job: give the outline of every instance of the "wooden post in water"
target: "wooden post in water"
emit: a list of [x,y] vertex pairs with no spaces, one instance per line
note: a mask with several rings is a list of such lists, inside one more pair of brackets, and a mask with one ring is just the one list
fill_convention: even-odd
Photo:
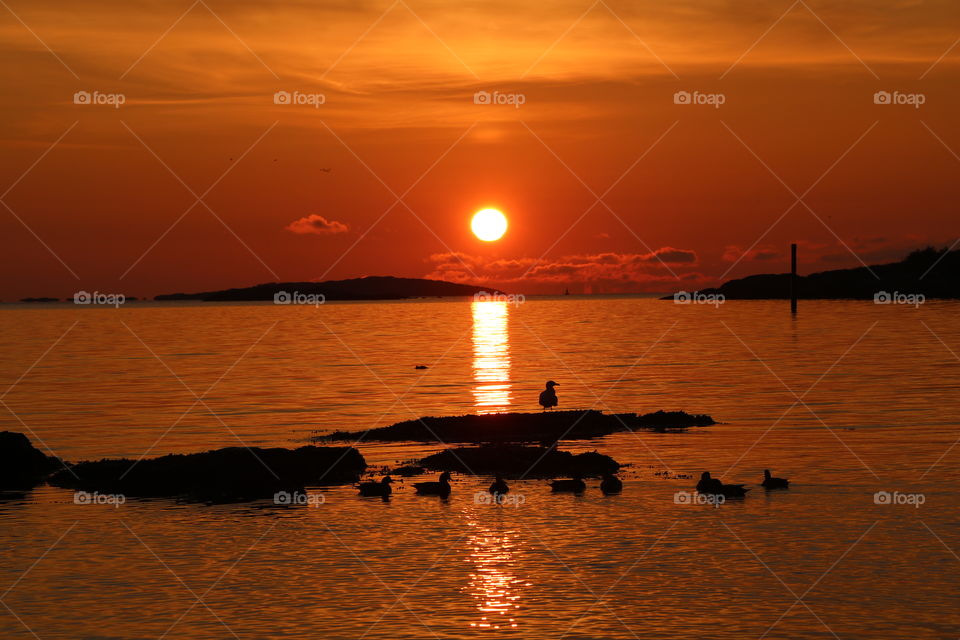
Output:
[[797,311],[797,243],[791,243],[791,270],[790,287],[791,313],[796,315]]

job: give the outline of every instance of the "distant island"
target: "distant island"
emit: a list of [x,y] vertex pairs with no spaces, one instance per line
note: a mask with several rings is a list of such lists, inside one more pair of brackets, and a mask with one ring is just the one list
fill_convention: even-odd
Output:
[[369,276],[360,278],[319,282],[298,282],[266,283],[248,287],[196,293],[178,293],[157,295],[153,300],[162,301],[190,300],[197,301],[274,301],[278,295],[323,296],[325,300],[386,300],[428,297],[456,297],[473,296],[477,294],[504,295],[500,290],[436,280],[385,276]]
[[[960,252],[930,247],[914,251],[899,262],[847,269],[824,271],[797,277],[797,298],[802,299],[853,299],[872,300],[879,293],[921,294],[927,298],[960,299]],[[729,281],[716,288],[703,289],[699,293],[706,295],[722,295],[726,300],[773,299],[790,299],[790,273],[753,275]],[[667,300],[675,299],[672,294],[661,299]]]

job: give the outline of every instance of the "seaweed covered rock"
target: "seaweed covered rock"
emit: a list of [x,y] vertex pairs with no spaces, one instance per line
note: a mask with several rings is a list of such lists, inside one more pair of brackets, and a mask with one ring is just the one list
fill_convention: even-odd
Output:
[[656,412],[637,416],[636,423],[640,428],[657,429],[672,429],[685,428],[695,426],[708,426],[716,424],[711,416],[704,414],[688,414],[683,411],[672,411],[668,412],[660,410]]
[[61,465],[60,461],[54,457],[46,455],[34,447],[26,435],[18,432],[2,431],[0,435],[0,490],[24,490],[32,488],[41,482],[51,473]]
[[688,414],[682,411],[659,412],[642,415],[632,413],[606,414],[598,410],[571,410],[531,413],[509,413],[436,417],[423,417],[365,431],[339,431],[329,435],[316,437],[317,441],[355,441],[361,438],[368,441],[393,441],[499,443],[532,443],[552,444],[560,440],[572,440],[596,438],[620,431],[639,429],[678,429],[715,424],[712,418],[706,415]]
[[365,460],[357,450],[351,447],[327,447],[306,446],[295,449],[230,447],[201,453],[168,455],[158,458],[137,461],[126,459],[109,459],[79,463],[54,475],[49,482],[54,485],[67,488],[138,497],[175,497],[212,503],[237,502],[271,497],[278,491],[301,491],[305,486],[347,484],[355,482],[366,468]]
[[453,471],[469,474],[497,475],[510,478],[526,477],[539,478],[580,475],[585,477],[617,472],[621,465],[612,458],[594,451],[576,454],[566,451],[559,451],[554,448],[503,444],[474,447],[450,448],[423,458],[419,463],[429,469],[439,471]]

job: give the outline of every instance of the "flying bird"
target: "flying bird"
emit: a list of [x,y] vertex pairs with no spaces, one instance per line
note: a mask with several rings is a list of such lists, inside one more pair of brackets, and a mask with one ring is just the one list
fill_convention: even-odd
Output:
[[540,393],[539,398],[539,403],[545,410],[554,407],[558,406],[558,398],[554,388],[556,386],[560,386],[555,381],[550,380],[547,381],[545,390]]

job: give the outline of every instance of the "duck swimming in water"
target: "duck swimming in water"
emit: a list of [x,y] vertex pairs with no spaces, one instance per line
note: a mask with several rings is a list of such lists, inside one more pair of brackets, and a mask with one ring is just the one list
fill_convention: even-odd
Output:
[[580,493],[584,491],[586,487],[585,483],[580,476],[575,476],[571,479],[553,480],[550,485],[553,492],[569,492]]
[[391,483],[393,482],[391,476],[385,476],[378,482],[365,482],[358,485],[359,492],[361,496],[370,497],[387,497],[391,495],[392,491]]
[[772,477],[769,469],[764,469],[764,479],[761,485],[766,489],[784,489],[789,487],[789,480],[784,478]]
[[743,484],[724,484],[718,479],[712,478],[709,472],[702,472],[700,481],[696,484],[696,489],[698,493],[712,495],[722,495],[728,498],[739,497],[743,497],[750,489],[745,489]]
[[556,386],[560,386],[555,382],[551,380],[547,381],[545,390],[540,393],[539,398],[539,403],[545,410],[558,406],[558,398],[554,388]]
[[622,481],[613,474],[604,474],[600,486],[601,491],[606,495],[616,494],[621,492],[623,487]]
[[494,495],[503,495],[509,493],[509,486],[500,476],[496,476],[495,481],[488,487],[488,492]]
[[438,482],[426,482],[414,483],[415,492],[420,495],[435,495],[443,497],[449,496],[451,489],[450,480],[451,476],[450,473],[445,471],[440,476]]

